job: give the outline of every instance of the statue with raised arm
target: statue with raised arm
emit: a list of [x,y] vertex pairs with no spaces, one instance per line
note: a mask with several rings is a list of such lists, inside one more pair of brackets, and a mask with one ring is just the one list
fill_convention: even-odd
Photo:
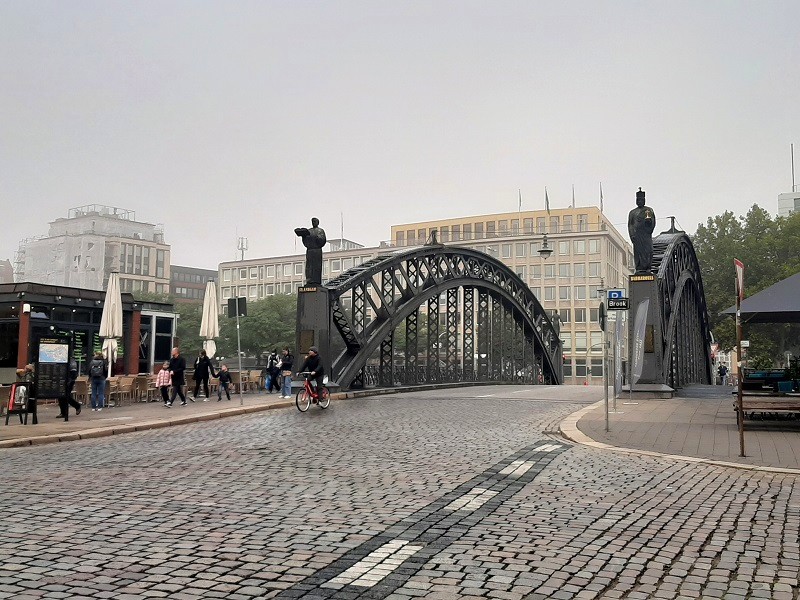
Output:
[[297,236],[302,238],[303,245],[307,248],[306,253],[306,263],[305,267],[306,285],[322,284],[322,249],[326,242],[326,235],[324,230],[319,227],[319,220],[315,217],[311,219],[312,228],[297,228],[294,230]]
[[636,194],[636,201],[637,207],[630,211],[628,219],[628,231],[633,247],[635,270],[636,274],[650,273],[652,268],[653,248],[652,234],[654,230],[656,218],[652,208],[645,206],[645,192],[640,189]]

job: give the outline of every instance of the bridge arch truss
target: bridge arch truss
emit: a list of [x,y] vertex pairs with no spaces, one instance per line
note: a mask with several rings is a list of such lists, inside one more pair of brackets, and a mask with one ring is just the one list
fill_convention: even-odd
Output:
[[453,246],[427,245],[383,254],[354,268],[327,282],[331,325],[332,378],[345,390],[372,384],[387,388],[395,385],[465,381],[497,381],[557,384],[562,382],[562,351],[558,330],[532,292],[512,270],[489,255],[470,249]]

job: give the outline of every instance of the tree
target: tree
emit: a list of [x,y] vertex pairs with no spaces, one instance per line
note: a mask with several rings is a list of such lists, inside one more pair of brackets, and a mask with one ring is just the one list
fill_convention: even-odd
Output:
[[[715,217],[709,217],[705,225],[699,224],[693,240],[701,270],[710,323],[715,338],[723,350],[729,350],[735,346],[735,322],[730,316],[720,314],[735,303],[734,283],[735,279],[734,257],[745,262],[745,296],[750,296],[799,271],[800,267],[800,212],[788,218],[773,218],[767,211],[755,204],[744,217],[737,217],[729,211]],[[800,327],[780,324],[745,324],[743,328],[744,335],[751,343],[748,359],[751,365],[765,367],[778,362],[789,347],[792,339],[797,339]]]
[[[248,315],[239,319],[240,325],[241,349],[246,356],[258,356],[275,348],[280,349],[286,346],[293,348],[295,341],[295,330],[297,295],[274,295],[247,304]],[[236,356],[237,344],[236,319],[220,316],[220,335],[217,354],[225,356]]]

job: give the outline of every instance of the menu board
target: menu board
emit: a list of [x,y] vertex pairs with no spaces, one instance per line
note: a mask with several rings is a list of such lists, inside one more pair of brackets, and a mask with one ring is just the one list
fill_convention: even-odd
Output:
[[65,392],[65,385],[69,359],[69,338],[43,338],[39,339],[38,360],[35,366],[35,393],[37,398],[60,398]]

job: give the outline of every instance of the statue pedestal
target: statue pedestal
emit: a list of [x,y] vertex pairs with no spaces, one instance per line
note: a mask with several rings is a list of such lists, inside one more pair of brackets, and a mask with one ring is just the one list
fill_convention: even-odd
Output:
[[314,285],[306,285],[298,289],[295,352],[295,363],[293,367],[297,371],[300,367],[308,350],[312,346],[317,346],[326,374],[331,378],[331,365],[333,357],[330,356],[330,331],[331,327],[329,293],[328,289],[319,283]]
[[662,333],[660,321],[661,307],[657,280],[654,274],[636,274],[629,277],[629,347],[632,382],[637,365],[641,363],[641,375],[633,386],[634,392],[645,385],[664,385],[665,381]]

